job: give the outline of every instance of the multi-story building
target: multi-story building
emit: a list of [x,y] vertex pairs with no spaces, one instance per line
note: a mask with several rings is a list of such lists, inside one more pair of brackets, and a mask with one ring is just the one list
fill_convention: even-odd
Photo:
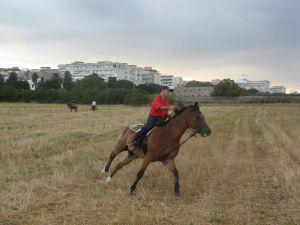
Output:
[[149,83],[160,84],[160,76],[159,72],[151,67],[144,67],[141,74],[142,78],[142,83],[147,83],[145,84]]
[[214,85],[216,85],[220,83],[221,81],[218,79],[213,79],[215,80],[211,80],[211,83]]
[[174,81],[173,79],[174,83],[175,88],[176,87],[183,86],[184,82],[182,77],[174,77]]
[[256,81],[252,81],[246,79],[246,78],[242,78],[236,81],[236,83],[241,87],[247,89],[256,89],[261,92],[270,92],[270,82],[266,80]]
[[178,87],[174,89],[174,93],[177,98],[185,101],[191,97],[207,97],[211,96],[212,92],[213,92],[214,88],[213,86],[201,86],[199,87]]
[[[37,73],[39,77],[39,78],[43,78],[47,80],[48,79],[52,79],[50,78],[54,75],[52,74],[59,73],[59,70],[57,69],[53,69],[50,67],[40,67],[40,71],[39,69]],[[32,72],[34,72],[33,70]]]
[[173,89],[177,87],[178,86],[184,85],[183,84],[183,79],[180,77],[176,77],[172,75],[161,75],[160,78],[160,85],[165,86],[167,86],[171,89]]
[[286,91],[286,88],[283,86],[272,86],[270,90],[272,94],[277,93],[284,93],[285,95]]
[[183,80],[181,77],[177,77],[170,75],[165,75],[161,76],[159,72],[151,67],[146,67],[142,68],[135,65],[129,65],[126,63],[122,63],[106,61],[103,61],[95,63],[86,63],[78,61],[70,64],[62,64],[58,65],[60,74],[63,75],[66,71],[70,72],[74,81],[82,79],[86,76],[90,75],[93,73],[97,74],[103,79],[107,82],[109,77],[114,77],[118,80],[128,80],[137,85],[151,83],[162,85],[166,85],[173,89],[174,88],[179,85],[183,85]]
[[132,82],[137,85],[143,83],[142,76],[143,69],[138,67],[135,65],[129,65],[126,63],[120,63],[107,61],[103,61],[95,63],[86,63],[78,61],[70,64],[64,64],[58,65],[60,73],[63,75],[67,70],[71,73],[74,81],[82,79],[86,76],[90,75],[93,73],[97,74],[103,79],[107,82],[109,77],[116,77],[117,80],[128,80]]
[[174,89],[175,88],[174,81],[174,76],[172,75],[161,75],[160,78],[160,85],[163,86],[167,86],[171,89]]
[[12,67],[10,68],[0,68],[0,75],[4,77],[5,80],[8,78],[9,74],[13,72],[17,74],[21,73],[20,72],[20,71],[19,67]]

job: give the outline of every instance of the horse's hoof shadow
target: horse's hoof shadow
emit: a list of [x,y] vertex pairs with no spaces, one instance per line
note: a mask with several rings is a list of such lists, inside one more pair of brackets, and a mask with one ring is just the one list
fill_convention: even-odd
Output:
[[112,179],[110,176],[108,176],[105,181],[105,184],[107,184],[111,183]]
[[131,196],[135,196],[136,195],[136,191],[130,191],[129,194]]
[[105,171],[105,167],[104,167],[99,171],[102,173],[108,173]]

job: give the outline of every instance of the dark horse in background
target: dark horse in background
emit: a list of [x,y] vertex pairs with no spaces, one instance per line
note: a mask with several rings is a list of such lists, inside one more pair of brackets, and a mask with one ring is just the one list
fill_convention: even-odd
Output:
[[[211,130],[207,124],[203,115],[199,108],[198,102],[193,105],[175,110],[175,114],[166,125],[154,129],[150,135],[148,136],[146,141],[147,151],[144,151],[142,147],[138,146],[135,149],[133,153],[129,152],[127,157],[119,163],[110,175],[106,178],[106,182],[110,182],[115,173],[123,167],[139,157],[144,159],[138,172],[135,180],[131,187],[130,194],[135,194],[137,184],[142,177],[150,162],[160,161],[167,166],[174,176],[175,182],[175,194],[179,196],[179,175],[175,164],[175,160],[180,148],[180,140],[181,138],[188,128],[193,129],[195,135],[199,133],[202,137],[206,137],[211,134]],[[114,158],[123,151],[128,151],[127,144],[131,142],[134,136],[134,132],[127,127],[120,138],[106,165],[101,171],[107,173]]]
[[71,110],[72,113],[73,109],[76,113],[77,111],[77,105],[73,102],[71,101],[67,103],[68,108]]
[[91,109],[94,113],[95,110],[97,110],[97,108],[94,104],[93,106],[92,104]]

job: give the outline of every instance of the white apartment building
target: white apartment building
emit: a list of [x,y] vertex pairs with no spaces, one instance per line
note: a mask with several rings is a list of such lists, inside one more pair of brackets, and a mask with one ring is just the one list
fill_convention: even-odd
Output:
[[176,77],[174,76],[173,82],[174,80],[174,85],[175,87],[182,86],[183,86],[184,82],[182,77]]
[[107,82],[109,77],[116,77],[117,80],[128,80],[137,85],[143,83],[142,77],[142,73],[143,69],[138,67],[135,65],[129,65],[126,63],[120,63],[107,61],[103,61],[95,63],[86,63],[78,61],[69,64],[62,64],[58,65],[61,76],[67,71],[71,73],[74,81],[82,79],[86,76],[88,76],[94,73],[98,74],[99,76]]
[[107,82],[109,77],[116,77],[117,80],[128,80],[137,85],[151,83],[168,86],[173,89],[179,85],[183,85],[183,79],[180,77],[176,77],[172,75],[165,75],[161,76],[159,72],[151,67],[146,67],[142,68],[135,65],[129,65],[126,63],[122,63],[106,61],[103,61],[95,63],[86,63],[79,61],[77,61],[70,64],[62,64],[58,65],[59,69],[59,72],[62,76],[68,70],[71,74],[74,81],[79,80],[94,73],[98,74],[98,75]]
[[178,86],[182,86],[183,84],[183,79],[180,77],[176,77],[172,75],[161,75],[160,77],[161,81],[160,79],[160,85],[164,86],[168,86],[171,89],[173,89],[177,87]]
[[286,88],[283,86],[272,86],[270,90],[272,94],[277,93],[284,93],[285,95],[286,91]]
[[160,78],[160,85],[163,86],[168,86],[170,89],[174,89],[175,88],[174,83],[174,76],[172,75],[161,75]]
[[142,83],[148,84],[149,83],[160,84],[160,76],[159,72],[151,67],[144,67],[141,74],[142,78]]
[[10,68],[0,68],[0,75],[3,76],[4,80],[8,79],[10,73],[14,72],[19,76],[20,71],[19,67],[12,67]]
[[[121,77],[125,77],[125,71],[122,71],[122,68],[124,68],[124,65],[111,62],[107,61],[103,62],[91,63],[86,63],[79,61],[77,61],[70,64],[62,64],[58,65],[59,71],[62,76],[66,71],[70,72],[74,81],[83,79],[85,76],[89,76],[93,73],[97,73],[101,78],[107,81],[109,77]],[[121,73],[118,72],[121,71]]]
[[266,80],[256,81],[252,81],[246,79],[246,78],[242,78],[236,81],[236,83],[241,87],[247,89],[252,89],[252,88],[256,89],[261,92],[270,92],[270,82]]
[[220,83],[222,81],[218,79],[214,79],[210,81],[212,82],[211,83],[214,85],[216,85]]

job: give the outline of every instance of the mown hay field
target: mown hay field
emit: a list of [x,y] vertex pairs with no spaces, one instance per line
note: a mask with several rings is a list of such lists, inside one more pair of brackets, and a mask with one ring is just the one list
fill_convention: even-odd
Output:
[[[65,224],[136,225],[140,224],[183,225],[200,225],[211,224],[234,225],[300,225],[300,106],[287,104],[283,105],[203,105],[202,110],[213,132],[211,136],[206,138],[197,137],[192,139],[182,147],[176,161],[180,175],[181,189],[181,197],[175,197],[173,191],[173,176],[161,163],[151,163],[137,188],[137,194],[132,197],[128,195],[130,186],[134,180],[142,160],[137,160],[117,173],[109,186],[104,183],[106,176],[100,172],[119,136],[128,124],[145,121],[149,107],[109,106],[99,106],[96,112],[92,113],[87,105],[79,105],[78,113],[70,113],[65,105],[47,104],[16,104],[0,103],[0,224],[20,225],[33,224]],[[122,153],[117,157],[112,166],[125,157],[127,153]]]

